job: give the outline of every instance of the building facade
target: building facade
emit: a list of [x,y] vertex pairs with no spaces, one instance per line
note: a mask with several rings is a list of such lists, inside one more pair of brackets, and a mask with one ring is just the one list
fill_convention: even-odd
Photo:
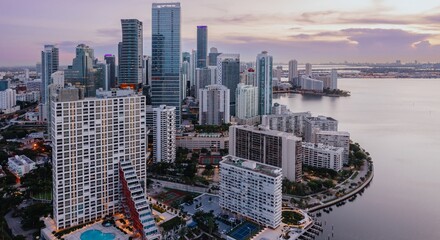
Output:
[[222,54],[217,57],[217,83],[226,86],[230,91],[230,114],[234,116],[236,115],[235,106],[236,101],[235,98],[236,94],[235,92],[238,85],[240,81],[240,54]]
[[6,111],[7,112],[15,106],[16,106],[16,102],[17,98],[16,95],[16,91],[11,89],[7,89],[3,91],[0,91],[0,110]]
[[207,26],[197,26],[197,68],[203,68],[207,66],[207,58],[208,52],[207,54],[208,36],[208,30]]
[[305,142],[310,142],[314,143],[315,141],[315,134],[319,131],[338,131],[338,121],[330,117],[323,116],[320,116],[316,117],[306,117],[304,120],[304,136]]
[[303,164],[309,166],[320,168],[333,169],[331,170],[340,171],[343,166],[343,154],[344,148],[333,147],[328,145],[321,144],[307,143],[302,143],[303,159]]
[[[103,92],[97,93],[97,98],[84,98],[79,89],[75,88],[60,89],[52,95],[51,110],[51,138],[53,146],[52,158],[53,162],[53,216],[57,230],[96,220],[128,208],[124,201],[135,199],[137,203],[141,204],[145,207],[138,208],[136,214],[131,211],[131,220],[135,223],[141,218],[143,224],[140,228],[135,224],[135,230],[146,238],[157,239],[158,231],[142,188],[132,188],[132,192],[121,192],[123,182],[130,184],[135,183],[146,187],[147,132],[146,125],[145,97],[136,95],[131,91],[121,91]],[[127,178],[128,166],[134,169]]]
[[187,149],[194,150],[209,149],[212,151],[217,151],[220,149],[229,149],[229,136],[222,133],[190,133],[182,136],[176,136],[176,147],[189,148]]
[[302,176],[302,156],[301,139],[291,134],[260,127],[256,127],[244,125],[234,125],[229,128],[229,135],[230,139],[229,144],[229,154],[235,156],[282,168],[283,176],[292,181],[300,181]]
[[263,53],[257,55],[256,64],[256,68],[258,88],[258,111],[259,115],[263,115],[270,114],[272,105],[272,82],[273,60],[272,56],[265,51],[261,52]]
[[180,127],[181,119],[181,102],[183,98],[181,89],[182,85],[180,77],[181,59],[181,10],[180,3],[153,3],[152,8],[152,104],[154,108],[163,105],[175,107],[176,115],[176,125]]
[[142,83],[142,71],[143,67],[142,63],[143,59],[143,26],[142,22],[136,19],[121,19],[122,33],[122,40],[119,44],[118,69],[118,84],[121,86],[128,85],[133,88],[137,88],[138,84]]
[[240,119],[250,119],[255,117],[258,116],[258,88],[254,86],[250,85],[246,85],[242,83],[241,83],[237,85],[236,96],[236,117]]
[[349,160],[350,137],[350,133],[346,132],[338,131],[319,131],[315,133],[315,143],[319,143],[332,146],[335,147],[341,147],[344,149],[343,156],[343,164],[348,164]]
[[116,63],[115,56],[112,54],[105,54],[104,57],[105,63],[109,66],[109,70],[108,83],[107,82],[108,89],[105,90],[108,90],[112,88],[115,88],[117,84],[116,77]]
[[297,60],[290,60],[289,63],[289,68],[288,79],[291,84],[296,87],[299,86],[300,86],[299,79],[298,68],[298,64]]
[[174,162],[176,157],[176,127],[175,123],[176,119],[175,111],[175,107],[162,105],[156,108],[153,108],[150,106],[147,107],[147,123],[148,127],[152,130],[153,138],[153,160],[156,162]]
[[226,124],[230,122],[230,115],[229,110],[230,102],[230,90],[222,85],[215,84],[213,85],[209,85],[205,88],[199,90],[199,125],[217,125]]
[[58,71],[59,65],[59,49],[54,45],[45,45],[43,50],[41,54],[41,90],[40,88],[41,93],[40,116],[41,121],[48,121],[49,115],[48,117],[49,100],[48,87],[51,83],[51,74]]
[[220,164],[220,181],[219,203],[222,208],[240,215],[244,217],[249,218],[262,225],[274,229],[278,227],[281,223],[282,201],[282,171],[280,168],[245,159],[229,155],[224,157]]

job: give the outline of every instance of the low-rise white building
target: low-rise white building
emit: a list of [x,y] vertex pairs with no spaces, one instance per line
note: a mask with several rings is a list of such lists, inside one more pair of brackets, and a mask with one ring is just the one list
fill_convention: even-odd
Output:
[[306,165],[314,167],[332,169],[336,171],[340,171],[343,166],[343,154],[344,148],[331,146],[322,144],[306,143],[302,143],[303,162],[302,160],[303,165]]
[[35,162],[31,160],[31,159],[24,155],[16,155],[16,156],[8,158],[8,167],[11,172],[19,178],[23,177],[24,175],[28,173],[35,168]]
[[317,92],[323,92],[324,86],[324,82],[320,80],[309,78],[311,77],[307,77],[303,76],[301,79],[301,86],[303,90],[305,90]]
[[199,150],[203,148],[214,150],[223,149],[229,149],[229,136],[222,133],[189,133],[182,136],[176,136],[176,147],[187,148],[191,150]]
[[321,143],[327,145],[329,145],[335,147],[340,147],[344,148],[343,157],[343,163],[348,165],[349,157],[350,135],[351,134],[347,132],[337,131],[318,131],[315,135],[315,143]]
[[250,219],[264,226],[272,228],[277,228],[281,223],[282,201],[282,172],[281,168],[276,167],[229,155],[224,157],[220,164],[220,190],[219,194],[220,198],[219,203],[222,208]]

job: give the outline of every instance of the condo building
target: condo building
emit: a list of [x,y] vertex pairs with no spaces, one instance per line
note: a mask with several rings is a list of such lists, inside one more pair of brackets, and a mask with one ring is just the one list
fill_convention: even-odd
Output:
[[52,158],[53,162],[53,217],[57,230],[70,227],[100,219],[107,215],[112,215],[122,210],[129,214],[134,227],[134,231],[140,234],[143,239],[161,239],[144,191],[146,183],[147,138],[145,100],[144,96],[135,95],[132,91],[97,91],[95,98],[84,98],[79,88],[57,88],[51,95],[51,138],[53,146]]
[[302,143],[303,159],[303,164],[309,166],[321,168],[331,169],[336,171],[340,171],[343,166],[343,153],[344,149],[342,148],[321,144],[307,143]]
[[282,201],[282,171],[280,168],[257,162],[229,155],[224,157],[220,164],[220,183],[219,204],[224,209],[238,214],[244,217],[249,218],[262,225],[274,229],[278,227],[281,223]]
[[235,156],[282,168],[283,176],[287,178],[291,181],[300,181],[302,176],[302,165],[301,161],[302,157],[301,139],[292,134],[268,129],[268,128],[243,125],[236,125],[229,128],[229,154]]

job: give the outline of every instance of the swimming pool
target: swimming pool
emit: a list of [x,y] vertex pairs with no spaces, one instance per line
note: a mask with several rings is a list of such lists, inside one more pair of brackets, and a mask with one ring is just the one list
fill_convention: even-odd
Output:
[[88,230],[81,234],[80,239],[83,240],[113,240],[115,239],[115,235],[111,233],[104,233],[99,230]]

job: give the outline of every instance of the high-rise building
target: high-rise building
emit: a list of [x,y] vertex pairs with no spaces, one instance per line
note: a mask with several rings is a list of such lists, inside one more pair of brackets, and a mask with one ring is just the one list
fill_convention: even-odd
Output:
[[0,80],[0,91],[3,91],[9,88],[9,84],[10,84],[9,80]]
[[147,108],[147,126],[152,129],[153,141],[153,160],[156,162],[174,162],[176,157],[176,142],[175,107],[171,107],[163,105],[156,108],[149,106]]
[[104,57],[105,63],[109,66],[109,70],[108,83],[107,82],[108,89],[115,88],[117,84],[116,77],[116,65],[115,56],[111,54],[105,54]]
[[123,86],[126,85],[130,86],[132,88],[138,88],[139,84],[142,83],[143,55],[143,26],[142,22],[136,19],[121,19],[122,31],[122,42],[119,43],[119,47],[118,52],[119,52],[118,61],[118,84]]
[[182,52],[182,62],[186,62],[184,61],[190,62],[191,56],[192,55],[188,52]]
[[250,219],[264,226],[274,229],[278,227],[281,223],[282,201],[282,171],[280,168],[245,159],[229,155],[224,157],[220,164],[220,180],[219,205],[224,209]]
[[240,74],[240,78],[241,78],[240,82],[246,85],[251,85],[257,87],[258,85],[256,73],[254,69],[252,68],[247,68],[242,72]]
[[0,111],[5,112],[9,112],[8,110],[12,109],[15,105],[16,107],[16,91],[9,88],[8,89],[1,91],[0,92]]
[[25,74],[25,80],[29,80],[29,69],[27,68],[24,70]]
[[195,77],[195,83],[194,87],[195,91],[194,98],[195,96],[198,100],[199,98],[199,90],[204,88],[209,85],[217,84],[216,79],[216,74],[217,68],[212,66],[208,67],[202,68],[196,68]]
[[266,115],[262,115],[262,123],[261,125],[270,129],[285,132],[292,133],[298,136],[302,136],[304,133],[304,119],[311,116],[311,112],[298,112],[296,113],[288,111],[284,111],[286,112],[276,114]]
[[230,121],[229,105],[230,96],[229,98],[230,90],[224,86],[215,84],[216,85],[209,85],[205,88],[199,90],[199,124],[204,125],[219,125],[231,122]]
[[334,90],[339,88],[337,86],[338,74],[336,69],[332,69],[330,75],[331,73],[330,80],[331,78],[330,83],[330,90]]
[[197,26],[197,68],[203,68],[207,66],[207,50],[208,34],[208,30],[207,26]]
[[293,85],[294,86],[299,86],[299,79],[298,68],[298,64],[297,60],[290,60],[289,63],[289,68],[288,79]]
[[255,117],[258,116],[258,88],[255,86],[250,85],[246,85],[242,83],[241,83],[237,85],[236,96],[236,107],[237,105],[236,113],[236,117],[243,120],[246,119],[250,119]]
[[150,56],[145,55],[143,56],[142,67],[142,84],[145,85],[151,86],[152,70],[152,61]]
[[37,77],[41,77],[42,71],[42,66],[41,62],[37,62],[36,65],[36,69]]
[[297,137],[292,134],[268,129],[267,128],[242,125],[234,125],[229,128],[229,135],[230,139],[229,144],[229,154],[235,156],[282,168],[283,176],[292,181],[300,181],[302,176],[302,165],[301,161],[302,157],[301,138]]
[[72,62],[72,65],[67,67],[69,68],[65,70],[65,80],[66,82],[76,86],[83,86],[85,90],[86,97],[91,97],[95,96],[96,89],[97,85],[104,85],[96,82],[97,81],[94,69],[94,50],[88,46],[84,44],[79,44],[76,48],[76,55]]
[[180,3],[153,3],[152,8],[152,106],[157,107],[164,105],[171,107],[175,107],[176,115],[176,125],[180,127],[181,119],[181,102],[183,98],[181,89],[182,85],[180,78],[181,58],[181,10]]
[[344,149],[343,154],[343,163],[348,165],[349,159],[350,135],[351,134],[347,132],[337,131],[319,131],[315,133],[315,143],[318,143],[328,145],[335,147],[341,147]]
[[51,83],[51,74],[58,71],[59,65],[59,49],[54,45],[44,45],[44,49],[41,53],[41,78],[42,82],[41,91],[40,119],[43,121],[48,121],[49,116],[48,115],[49,102],[48,87]]
[[308,63],[306,63],[305,66],[305,74],[307,77],[311,77],[312,75],[312,64]]
[[182,61],[181,73],[182,87],[182,97],[185,98],[188,96],[189,96],[190,86],[190,62],[185,60],[186,61]]
[[217,66],[217,56],[218,56],[222,53],[218,53],[218,52],[217,48],[213,47],[211,47],[210,50],[208,57],[208,65],[211,66]]
[[301,86],[302,90],[306,90],[316,92],[323,92],[324,86],[324,82],[321,80],[313,79],[309,77],[303,76],[301,78]]
[[272,80],[273,60],[272,56],[265,51],[261,52],[263,53],[257,55],[256,64],[256,68],[258,88],[259,93],[258,96],[258,111],[259,115],[263,115],[270,114],[272,105]]
[[196,96],[198,91],[195,89],[196,81],[196,73],[197,55],[197,51],[193,49],[190,55],[190,64],[189,81],[190,81],[189,86],[189,92],[190,96]]
[[235,92],[238,85],[240,81],[240,54],[222,54],[217,57],[217,83],[226,86],[230,91],[230,114],[234,116],[236,115],[235,106],[235,102],[236,104],[235,98],[236,94]]
[[272,105],[271,114],[274,115],[278,115],[288,113],[291,111],[286,107],[288,106],[284,105],[278,103],[274,103],[273,107]]
[[319,116],[317,117],[306,117],[304,120],[304,136],[305,142],[310,142],[314,143],[315,141],[315,133],[316,133],[321,130],[322,131],[338,131],[338,121],[330,117],[323,116]]
[[337,171],[341,170],[343,166],[343,153],[344,149],[341,147],[335,147],[327,145],[321,144],[308,143],[304,142],[302,143],[303,159],[303,164],[314,167],[330,169]]
[[[107,92],[98,91],[95,98],[83,98],[80,90],[76,88],[62,88],[51,95],[53,100],[51,105],[52,111],[51,121],[53,150],[52,156],[53,162],[53,216],[57,230],[96,220],[128,208],[135,231],[141,234],[142,238],[159,239],[160,236],[144,192],[146,185],[147,133],[145,122],[145,97],[136,95],[132,91],[126,90]],[[115,122],[115,115],[119,117]]]

